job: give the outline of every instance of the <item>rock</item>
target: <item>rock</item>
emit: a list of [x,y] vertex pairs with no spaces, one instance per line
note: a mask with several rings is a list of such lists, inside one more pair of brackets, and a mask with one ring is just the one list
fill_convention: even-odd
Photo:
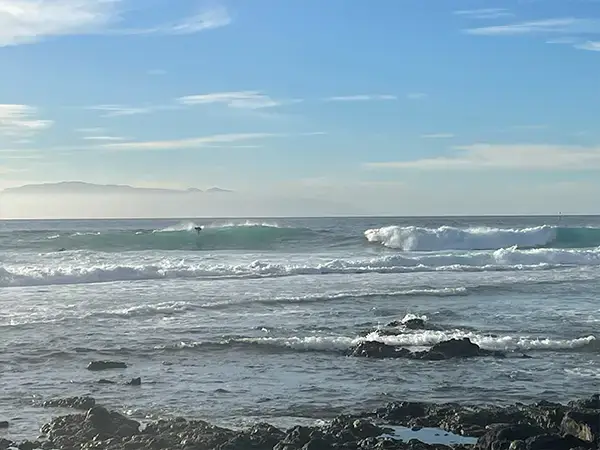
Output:
[[98,382],[98,384],[115,384],[115,382],[111,380],[105,379],[100,379]]
[[122,362],[112,361],[92,361],[88,364],[87,369],[91,371],[97,371],[113,369],[123,369],[128,368],[126,364]]
[[355,356],[373,358],[393,358],[408,357],[412,353],[406,349],[396,349],[396,347],[377,341],[363,341],[356,346],[351,352],[351,356]]
[[138,378],[132,378],[129,382],[125,383],[128,385],[135,386],[141,386],[141,377],[136,377]]
[[81,397],[72,397],[60,399],[49,400],[42,403],[42,406],[47,407],[54,407],[71,408],[83,410],[87,410],[95,406],[96,402],[94,398],[87,396],[83,396]]
[[588,399],[573,401],[568,404],[572,409],[583,409],[600,410],[600,394],[594,394]]
[[482,356],[488,356],[505,357],[506,355],[502,352],[491,351],[482,349],[476,344],[472,343],[467,337],[462,339],[452,339],[435,344],[431,349],[425,351],[413,352],[405,348],[399,348],[377,341],[364,341],[360,343],[353,349],[349,352],[350,356],[376,358],[408,358],[433,361],[455,358]]
[[2,438],[0,438],[0,450],[6,450],[12,447],[16,447],[16,444],[13,442],[9,440]]
[[484,450],[500,450],[503,448],[508,449],[513,441],[525,441],[530,438],[544,433],[544,430],[538,427],[526,424],[499,424],[495,426],[491,426],[485,434],[478,439],[476,446],[477,449]]
[[564,416],[560,426],[561,433],[574,436],[586,442],[595,442],[600,440],[599,432],[600,426],[600,411],[588,410],[582,410],[580,411],[572,410],[567,412]]
[[0,429],[7,429],[9,426],[9,422],[7,421],[0,421]]
[[568,435],[563,437],[557,434],[543,434],[535,436],[529,438],[525,441],[527,450],[568,450],[579,447],[583,445],[587,446],[589,443],[584,442],[573,436]]
[[377,410],[376,413],[377,417],[382,418],[391,423],[397,425],[406,425],[411,419],[418,418],[425,416],[427,412],[426,406],[424,404],[416,402],[394,402],[388,404],[384,407]]
[[419,318],[414,318],[406,321],[402,323],[407,329],[414,329],[412,330],[419,329],[424,329],[426,325],[424,320]]

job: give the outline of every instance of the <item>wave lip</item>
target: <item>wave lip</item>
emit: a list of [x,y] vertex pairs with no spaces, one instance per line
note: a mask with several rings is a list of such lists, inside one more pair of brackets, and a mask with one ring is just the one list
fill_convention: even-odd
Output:
[[559,227],[546,225],[536,227],[522,228],[493,228],[487,227],[459,228],[448,226],[444,226],[437,228],[431,228],[412,226],[388,226],[365,230],[364,235],[368,242],[381,244],[386,247],[406,251],[480,250],[490,250],[517,246],[519,248],[588,248],[600,246],[600,228],[581,227],[577,228]]

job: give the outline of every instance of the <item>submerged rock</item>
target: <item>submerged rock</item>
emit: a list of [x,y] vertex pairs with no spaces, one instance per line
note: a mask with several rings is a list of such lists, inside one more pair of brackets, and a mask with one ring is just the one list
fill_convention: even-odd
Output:
[[135,386],[141,386],[141,377],[135,377],[137,378],[132,378],[129,382],[125,383],[128,385]]
[[91,371],[97,371],[113,369],[123,369],[128,368],[126,364],[122,362],[112,361],[92,361],[88,364],[87,369]]
[[7,421],[0,421],[0,429],[5,429],[9,427],[9,422]]

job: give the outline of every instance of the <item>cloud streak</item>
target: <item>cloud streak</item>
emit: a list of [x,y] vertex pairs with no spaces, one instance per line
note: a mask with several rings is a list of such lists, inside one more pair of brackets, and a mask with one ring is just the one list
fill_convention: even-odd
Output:
[[490,169],[497,170],[501,169],[520,170],[600,170],[600,147],[519,144],[501,145],[483,143],[464,146],[452,147],[458,152],[451,156],[442,156],[411,161],[398,161],[366,163],[365,167],[373,169],[439,170],[475,170]]
[[397,100],[397,96],[389,94],[359,94],[357,95],[335,96],[324,98],[325,101],[335,102],[344,101],[342,102],[361,101],[378,101],[393,100]]
[[42,120],[37,118],[37,108],[28,105],[16,104],[0,104],[0,134],[19,137],[28,136],[53,126],[53,120]]
[[444,139],[451,138],[455,137],[455,135],[451,133],[434,133],[430,134],[424,134],[420,136],[421,138],[428,139]]
[[482,8],[480,9],[462,10],[454,11],[454,15],[464,16],[471,19],[494,19],[514,16],[515,15],[504,8]]
[[196,148],[208,147],[214,144],[225,144],[264,139],[280,136],[280,134],[268,133],[234,133],[230,134],[220,134],[207,136],[173,140],[151,141],[136,141],[120,143],[111,143],[98,146],[107,150],[119,151],[136,150],[141,151],[166,150]]
[[508,36],[538,34],[581,34],[596,33],[600,32],[600,21],[589,19],[567,18],[556,18],[554,19],[546,19],[495,26],[472,28],[464,30],[467,34],[485,36]]
[[258,91],[235,91],[233,92],[221,92],[186,96],[178,98],[177,101],[182,104],[187,106],[213,104],[223,104],[231,108],[248,109],[258,109],[275,107],[280,105],[284,102],[275,100],[268,96],[263,94]]
[[150,34],[179,35],[192,34],[225,26],[231,24],[231,18],[224,7],[199,12],[171,23],[160,24],[146,28],[117,28],[116,25],[125,21],[124,12],[120,6],[124,0],[0,0],[0,47],[35,43],[49,37],[101,34],[114,35],[146,35]]

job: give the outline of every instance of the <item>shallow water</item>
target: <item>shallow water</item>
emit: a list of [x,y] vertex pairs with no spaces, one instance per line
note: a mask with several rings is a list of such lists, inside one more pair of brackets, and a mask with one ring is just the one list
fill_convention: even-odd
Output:
[[[2,435],[35,437],[42,422],[59,411],[31,406],[47,398],[89,394],[138,418],[180,413],[232,426],[285,416],[289,422],[333,417],[338,413],[372,409],[392,400],[424,400],[510,403],[542,399],[564,401],[599,391],[600,364],[598,291],[600,287],[600,217],[563,218],[558,229],[555,218],[383,218],[210,221],[0,221],[0,419],[11,420],[11,428]],[[343,352],[372,332],[367,338],[418,349],[449,338],[466,336],[483,347],[527,353],[532,359],[476,359],[455,361],[368,360],[343,356]],[[390,321],[417,316],[425,318],[433,330],[415,330],[396,336],[382,336],[376,330]],[[124,360],[130,368],[99,373],[86,371],[87,362],[96,359]],[[124,386],[125,380],[141,375],[142,387]],[[114,379],[118,385],[98,385],[99,378]],[[207,227],[198,235],[193,229],[195,223]]]

